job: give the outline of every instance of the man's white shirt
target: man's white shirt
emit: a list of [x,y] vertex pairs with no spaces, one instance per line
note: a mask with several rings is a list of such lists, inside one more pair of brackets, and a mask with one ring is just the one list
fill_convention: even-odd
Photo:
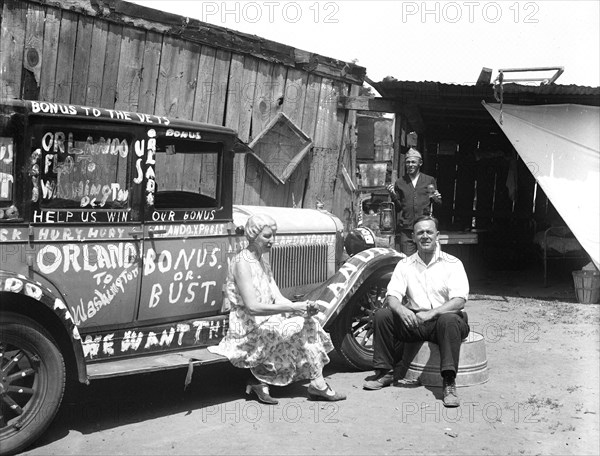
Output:
[[406,307],[415,311],[428,310],[439,307],[453,298],[463,298],[466,302],[469,292],[469,285],[467,276],[462,263],[458,258],[442,252],[438,243],[433,259],[427,266],[419,256],[418,252],[402,260],[397,264],[387,289],[387,296],[394,296],[402,302],[405,295],[409,298]]

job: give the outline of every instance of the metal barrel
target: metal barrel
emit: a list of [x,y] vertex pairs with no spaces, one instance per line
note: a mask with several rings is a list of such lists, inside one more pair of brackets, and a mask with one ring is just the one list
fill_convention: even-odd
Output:
[[[440,356],[438,344],[430,342],[419,342],[415,343],[405,343],[402,360],[401,372],[405,381],[416,381],[426,386],[442,386],[442,379],[440,371]],[[472,331],[461,345],[460,357],[456,381],[457,387],[468,386],[484,383],[488,381],[489,377],[484,337],[480,334]]]

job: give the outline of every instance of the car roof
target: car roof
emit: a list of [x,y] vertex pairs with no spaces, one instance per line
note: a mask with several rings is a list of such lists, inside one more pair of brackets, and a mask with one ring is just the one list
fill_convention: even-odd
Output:
[[166,116],[113,109],[64,103],[16,99],[8,100],[4,99],[0,104],[4,109],[8,107],[18,112],[32,116],[85,120],[99,120],[124,124],[141,125],[152,127],[159,127],[176,129],[197,130],[237,137],[237,132],[232,129],[218,125],[198,122]]

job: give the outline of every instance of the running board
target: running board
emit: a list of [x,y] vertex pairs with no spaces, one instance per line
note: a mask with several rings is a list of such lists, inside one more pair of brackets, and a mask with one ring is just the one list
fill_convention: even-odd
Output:
[[191,363],[194,365],[203,365],[217,363],[227,361],[227,358],[210,352],[205,348],[201,348],[182,352],[164,353],[148,356],[93,363],[87,365],[87,373],[90,380],[135,374],[146,373],[165,370],[186,367]]

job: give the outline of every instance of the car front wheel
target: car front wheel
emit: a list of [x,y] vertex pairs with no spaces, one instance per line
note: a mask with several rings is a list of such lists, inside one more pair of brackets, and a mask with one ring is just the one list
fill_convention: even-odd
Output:
[[21,451],[35,441],[45,430],[52,421],[58,410],[64,393],[66,374],[63,357],[49,334],[33,321],[15,314],[3,314],[0,326],[0,454],[11,454]]
[[353,296],[337,319],[332,330],[332,339],[337,351],[345,363],[350,367],[361,370],[368,370],[372,368],[373,362],[373,334],[372,315],[377,309],[385,307],[385,297],[387,289],[393,270],[393,266],[379,269],[368,278]]

